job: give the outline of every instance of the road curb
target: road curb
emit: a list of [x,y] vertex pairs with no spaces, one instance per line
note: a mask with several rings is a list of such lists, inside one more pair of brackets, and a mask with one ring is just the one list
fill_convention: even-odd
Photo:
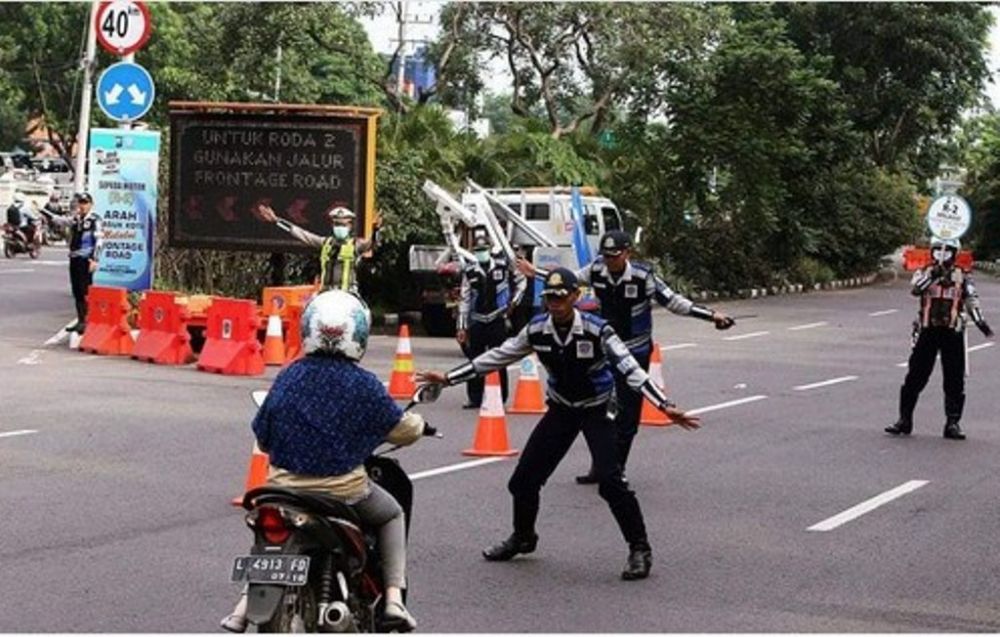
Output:
[[691,293],[690,298],[701,301],[735,299],[752,299],[773,296],[807,293],[817,291],[843,289],[866,286],[875,282],[879,275],[878,273],[871,273],[863,276],[840,279],[822,283],[806,284],[792,284],[777,286],[741,289],[734,292],[722,291],[700,291]]

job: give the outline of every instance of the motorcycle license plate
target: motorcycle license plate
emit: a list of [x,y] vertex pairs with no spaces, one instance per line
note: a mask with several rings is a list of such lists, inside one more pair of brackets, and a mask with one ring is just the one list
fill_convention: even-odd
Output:
[[235,557],[231,578],[233,582],[245,581],[251,583],[284,585],[289,586],[301,586],[306,584],[309,570],[310,557],[299,555],[255,555]]

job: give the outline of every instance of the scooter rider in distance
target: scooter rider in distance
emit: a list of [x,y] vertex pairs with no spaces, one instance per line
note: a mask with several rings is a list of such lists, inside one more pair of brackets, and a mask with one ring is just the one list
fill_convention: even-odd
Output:
[[[355,296],[337,289],[319,294],[306,306],[301,321],[304,356],[280,372],[251,425],[261,449],[270,455],[269,485],[321,492],[353,506],[364,524],[378,530],[378,545],[382,554],[386,597],[383,625],[406,631],[416,628],[416,622],[403,604],[402,592],[406,581],[406,538],[404,510],[392,495],[369,478],[364,466],[365,459],[384,441],[408,446],[425,434],[425,421],[417,414],[400,410],[377,377],[358,365],[366,350],[371,321],[369,309]],[[243,632],[247,627],[245,595],[231,615],[222,620],[222,627],[233,632]]]
[[517,334],[498,346],[445,374],[434,371],[421,372],[417,377],[423,382],[453,385],[506,367],[534,352],[548,372],[547,396],[548,410],[533,430],[507,487],[513,497],[513,535],[482,552],[487,561],[507,561],[519,554],[534,552],[538,538],[535,529],[540,503],[540,490],[582,431],[590,450],[599,480],[599,494],[607,503],[629,547],[629,556],[621,577],[627,581],[648,577],[652,562],[652,555],[640,506],[635,494],[624,481],[616,458],[614,431],[608,416],[608,404],[614,390],[613,367],[625,376],[631,391],[640,392],[683,429],[698,429],[700,420],[676,408],[640,367],[610,325],[599,317],[576,310],[574,306],[580,294],[576,276],[568,269],[556,268],[547,275],[543,292],[547,312],[537,315]]
[[898,421],[884,430],[891,435],[910,435],[913,427],[913,415],[919,395],[927,383],[939,350],[941,355],[945,401],[946,421],[943,432],[944,439],[965,440],[966,436],[960,425],[965,400],[964,383],[966,349],[965,345],[966,313],[987,338],[993,338],[993,332],[983,317],[977,293],[970,276],[955,266],[960,246],[959,240],[935,239],[930,243],[933,265],[913,273],[911,294],[920,297],[919,315],[914,324],[914,342],[904,383],[900,390]]
[[357,294],[356,264],[361,257],[375,248],[376,241],[374,236],[371,240],[353,238],[356,215],[352,210],[342,206],[337,206],[326,212],[331,225],[331,235],[322,237],[300,227],[285,219],[279,217],[269,206],[262,205],[257,208],[257,212],[263,220],[273,223],[306,245],[320,249],[320,283],[323,290],[337,289]]

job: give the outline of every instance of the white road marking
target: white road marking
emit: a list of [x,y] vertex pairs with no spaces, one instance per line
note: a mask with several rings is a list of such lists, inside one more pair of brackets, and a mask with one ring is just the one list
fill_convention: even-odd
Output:
[[68,264],[68,260],[61,261],[43,260],[38,260],[33,263],[37,264],[49,266],[57,266],[55,265],[65,266]]
[[793,389],[797,391],[803,391],[828,386],[845,382],[853,381],[858,379],[858,376],[850,375],[804,385],[796,386]]
[[72,321],[57,332],[44,343],[44,346],[48,347],[48,346],[60,344],[64,341],[69,338],[69,333],[65,330],[76,322]]
[[895,365],[900,368],[904,368],[908,367],[908,361],[904,361],[906,362],[898,363]]
[[967,351],[970,352],[978,351],[984,349],[994,346],[996,344],[993,342],[987,342],[971,347],[969,347]]
[[724,337],[723,340],[728,341],[734,341],[752,338],[756,337],[770,334],[770,331],[758,331],[734,336]]
[[898,309],[890,309],[888,310],[878,311],[869,313],[868,316],[875,317],[887,315],[895,313],[899,311]]
[[927,484],[928,480],[912,480],[863,502],[834,516],[820,522],[808,528],[807,531],[830,531],[875,509],[880,506],[911,492]]
[[34,434],[39,432],[36,430],[15,430],[17,431],[4,432],[0,432],[0,438],[4,438],[11,437]]
[[412,481],[476,467],[509,459],[506,457],[489,457],[485,458],[451,465],[410,474],[409,476]]
[[713,405],[698,408],[684,411],[686,414],[693,415],[697,415],[727,408],[739,405],[766,399],[767,395],[756,395],[739,399]]
[[11,274],[26,273],[30,273],[36,271],[33,269],[12,269],[6,270],[0,270],[0,274]]
[[36,365],[40,363],[39,356],[43,350],[32,350],[29,355],[18,360],[18,364],[32,365]]
[[683,349],[697,346],[697,343],[680,343],[675,345],[664,346],[660,347],[661,351],[675,350],[679,349]]
[[828,325],[828,322],[823,321],[802,325],[786,328],[790,331],[796,331],[810,329]]

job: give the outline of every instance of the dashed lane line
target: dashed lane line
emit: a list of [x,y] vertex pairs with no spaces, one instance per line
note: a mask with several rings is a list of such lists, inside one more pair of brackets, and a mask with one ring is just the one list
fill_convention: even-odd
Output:
[[4,438],[35,434],[39,432],[36,430],[32,430],[28,429],[26,430],[20,430],[5,432],[0,432],[0,438]]
[[852,381],[857,380],[859,376],[849,375],[850,376],[845,376],[803,385],[793,387],[794,390],[799,391],[804,391]]
[[870,317],[875,317],[893,314],[899,311],[898,309],[889,309],[880,311],[872,312],[867,315]]
[[16,269],[9,269],[0,270],[0,274],[13,274],[26,273],[30,273],[36,271],[33,269],[23,269],[20,268]]
[[748,403],[754,402],[768,398],[766,395],[755,395],[747,397],[717,404],[693,409],[684,411],[690,415],[697,415],[727,408]]
[[996,344],[993,342],[986,342],[975,346],[967,348],[967,352],[973,352],[992,347]]
[[812,323],[796,326],[786,328],[790,331],[797,331],[816,328],[828,325],[828,322],[824,321]]
[[661,351],[668,351],[673,350],[684,349],[693,347],[697,347],[697,343],[681,343],[665,346],[660,347]]
[[758,331],[734,336],[724,337],[723,340],[728,341],[735,341],[753,338],[770,334],[770,331]]
[[815,531],[824,532],[833,530],[887,503],[928,484],[928,480],[911,480],[861,503],[840,513],[809,527],[807,531]]

